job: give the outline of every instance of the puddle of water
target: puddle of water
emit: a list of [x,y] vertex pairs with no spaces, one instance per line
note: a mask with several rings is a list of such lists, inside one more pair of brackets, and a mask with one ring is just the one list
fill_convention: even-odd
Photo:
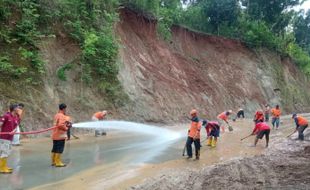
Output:
[[77,141],[66,142],[65,151],[63,155],[63,159],[68,165],[64,168],[54,168],[50,166],[50,151],[52,144],[51,140],[47,139],[41,143],[25,143],[19,147],[14,147],[12,155],[9,158],[9,165],[15,169],[12,175],[0,175],[0,189],[10,190],[30,188],[48,183],[53,183],[64,179],[84,170],[98,166],[103,165],[108,167],[116,163],[122,162],[126,167],[130,167],[150,161],[167,149],[171,144],[176,142],[180,138],[180,133],[166,129],[137,123],[121,121],[103,121],[101,122],[88,122],[75,124],[73,128],[116,130],[121,132],[110,131],[107,136],[95,138],[91,137],[83,138]]
[[116,130],[138,134],[141,134],[141,138],[144,135],[148,135],[153,137],[146,141],[141,141],[136,144],[132,144],[126,147],[120,147],[114,151],[122,150],[135,147],[139,147],[139,149],[144,149],[145,153],[142,157],[136,158],[134,162],[138,164],[149,161],[153,158],[161,153],[166,149],[172,144],[176,142],[182,135],[182,133],[170,130],[166,128],[162,128],[149,125],[131,122],[125,121],[98,121],[96,122],[88,122],[78,123],[73,125],[74,128],[95,129],[112,130]]

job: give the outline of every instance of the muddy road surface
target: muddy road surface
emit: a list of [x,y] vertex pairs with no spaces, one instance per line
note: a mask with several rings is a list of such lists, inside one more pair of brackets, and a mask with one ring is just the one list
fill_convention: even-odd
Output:
[[191,167],[186,168],[181,171],[177,170],[159,174],[156,177],[150,178],[141,184],[130,188],[136,190],[152,190],[189,189],[193,190],[216,189],[301,189],[306,190],[310,189],[310,130],[305,131],[306,141],[296,141],[297,134],[293,134],[291,138],[286,138],[287,132],[293,128],[287,124],[287,119],[281,129],[277,131],[272,131],[272,141],[270,146],[262,154],[249,157],[237,157],[221,163],[206,167],[199,168]]
[[[113,131],[109,132],[107,136],[97,138],[87,135],[83,136],[78,140],[72,140],[67,142],[63,158],[68,165],[64,168],[55,168],[50,166],[50,158],[51,140],[47,138],[24,141],[22,146],[13,148],[13,153],[9,160],[9,164],[14,167],[14,173],[10,175],[0,175],[0,189],[14,190],[19,189],[146,189],[181,189],[230,188],[246,188],[246,184],[253,182],[259,188],[263,183],[266,187],[289,187],[288,183],[281,186],[277,175],[273,172],[270,178],[271,182],[267,182],[264,172],[281,171],[287,175],[291,175],[285,164],[276,165],[279,159],[283,157],[281,151],[295,151],[292,155],[285,158],[282,162],[289,163],[289,159],[295,158],[295,153],[303,156],[297,156],[296,163],[303,163],[304,155],[302,147],[307,146],[308,141],[295,145],[295,141],[286,140],[285,136],[294,129],[292,120],[287,117],[283,120],[280,130],[271,131],[271,138],[270,147],[266,149],[264,141],[260,141],[256,147],[251,147],[254,140],[253,136],[241,142],[240,139],[251,132],[253,125],[252,120],[239,120],[232,123],[235,131],[222,133],[216,148],[211,148],[205,145],[205,131],[202,129],[202,146],[201,157],[200,161],[188,160],[182,156],[182,152],[186,138],[187,124],[164,127],[180,135],[160,144],[152,143],[157,138],[151,135]],[[304,171],[300,170],[306,165],[292,166],[292,171],[301,171],[301,175],[296,177],[301,180],[305,180],[305,184],[310,184],[301,176]],[[282,150],[282,143],[286,143],[286,147],[291,148]],[[246,176],[259,181],[248,180]],[[266,162],[272,165],[261,165]],[[285,152],[283,154],[291,155]]]

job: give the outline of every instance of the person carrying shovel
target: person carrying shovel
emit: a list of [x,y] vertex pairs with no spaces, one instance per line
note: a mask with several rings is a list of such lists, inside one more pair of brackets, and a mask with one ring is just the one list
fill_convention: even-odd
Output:
[[233,129],[230,125],[228,121],[229,117],[232,113],[232,110],[228,110],[230,111],[225,111],[220,114],[217,116],[218,122],[220,126],[220,128],[221,126],[224,132],[224,121],[228,126],[229,131],[233,131]]
[[192,143],[194,143],[195,149],[196,160],[199,160],[200,154],[200,146],[201,148],[200,141],[200,136],[201,122],[199,121],[198,114],[197,110],[193,109],[190,113],[191,117],[191,123],[190,128],[188,132],[188,137],[186,143],[186,148],[188,156],[187,158],[189,159],[192,158]]
[[216,147],[217,139],[219,137],[220,133],[220,126],[218,122],[216,121],[206,121],[205,130],[206,128],[207,135],[208,137],[207,142],[207,146]]
[[308,122],[304,117],[298,116],[298,115],[294,113],[292,116],[292,119],[294,119],[296,126],[296,128],[293,134],[297,131],[298,131],[298,139],[302,141],[304,140],[304,133],[303,135],[304,130],[308,127]]
[[260,122],[256,124],[251,135],[255,135],[256,133],[256,137],[254,143],[254,145],[255,147],[259,139],[262,139],[265,135],[266,141],[266,147],[268,147],[269,141],[270,127],[267,123],[263,122]]

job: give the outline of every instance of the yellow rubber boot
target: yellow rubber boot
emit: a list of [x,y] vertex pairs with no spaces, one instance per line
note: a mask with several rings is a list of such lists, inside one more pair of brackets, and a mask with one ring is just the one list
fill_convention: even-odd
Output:
[[8,167],[7,164],[7,158],[4,158],[4,165],[7,170],[13,171],[13,168]]
[[216,147],[217,140],[214,138],[212,140],[211,147]]
[[7,174],[13,173],[12,172],[12,170],[11,170],[7,167],[6,162],[7,158],[0,158],[0,173]]
[[208,137],[207,142],[207,146],[211,146],[212,138],[213,137]]
[[52,164],[50,165],[55,166],[56,164],[56,153],[51,152],[53,153],[51,153],[51,158]]
[[62,164],[61,158],[61,154],[59,153],[55,153],[55,166],[58,167],[63,167],[67,166],[63,163]]

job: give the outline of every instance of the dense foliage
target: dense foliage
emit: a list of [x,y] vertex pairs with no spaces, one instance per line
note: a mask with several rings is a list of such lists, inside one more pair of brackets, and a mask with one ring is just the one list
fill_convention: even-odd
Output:
[[[117,8],[119,7],[118,1],[114,0],[105,1],[105,0],[96,1],[90,0],[56,0],[52,1],[48,0],[0,0],[0,43],[1,41],[0,52],[0,77],[20,77],[21,79],[39,77],[38,72],[44,74],[44,62],[38,57],[38,41],[50,36],[56,36],[62,33],[79,44],[82,51],[81,55],[75,62],[80,65],[82,69],[80,75],[82,81],[88,84],[96,84],[102,92],[111,99],[117,101],[117,96],[121,90],[120,84],[117,78],[118,68],[117,62],[118,44],[114,34],[114,24],[118,18]],[[73,67],[73,63],[68,63],[57,69],[57,75],[60,80],[67,80],[66,72]],[[29,76],[29,71],[34,72]],[[20,57],[20,59],[15,59],[15,57]]]
[[[113,99],[121,89],[117,77],[118,69],[117,60],[118,45],[114,35],[113,26],[118,19],[118,7],[124,6],[143,14],[147,17],[158,21],[157,29],[159,36],[169,41],[171,37],[171,26],[175,24],[185,26],[194,30],[221,36],[238,39],[246,43],[249,47],[256,48],[264,47],[277,52],[282,55],[290,55],[304,71],[310,74],[310,12],[296,12],[292,7],[301,4],[302,0],[205,0],[80,0],[0,0],[0,79],[6,79],[17,78],[26,83],[37,84],[41,75],[44,74],[44,62],[39,58],[38,43],[42,38],[55,35],[59,33],[64,33],[77,43],[78,43],[82,51],[81,55],[76,61],[82,68],[80,75],[83,82],[90,84],[99,84],[99,89]],[[67,80],[66,71],[73,69],[73,63],[68,63],[58,68],[57,75],[60,80]]]
[[12,77],[24,79],[23,81],[34,84],[38,83],[38,72],[39,75],[44,73],[44,64],[38,54],[38,49],[36,46],[36,40],[40,38],[40,33],[38,29],[38,23],[40,15],[38,13],[38,5],[36,2],[29,0],[20,1],[8,0],[1,0],[0,3],[0,61],[0,78],[10,78]]

